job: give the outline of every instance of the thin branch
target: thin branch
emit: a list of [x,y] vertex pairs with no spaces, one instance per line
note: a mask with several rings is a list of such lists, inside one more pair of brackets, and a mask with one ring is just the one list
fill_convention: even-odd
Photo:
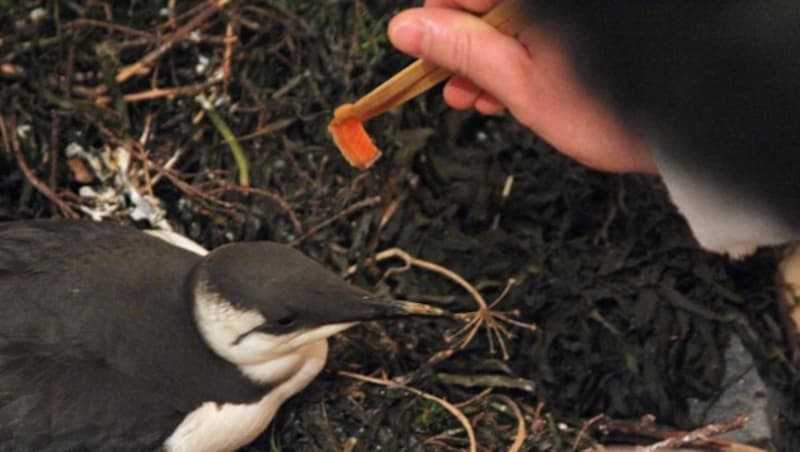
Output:
[[302,224],[298,218],[293,208],[288,202],[278,195],[267,190],[253,187],[243,186],[238,186],[228,183],[222,183],[222,189],[226,191],[235,191],[245,195],[257,195],[268,199],[276,203],[289,217],[296,234],[303,234],[303,229]]
[[[533,331],[537,329],[536,325],[520,322],[512,319],[508,316],[517,314],[513,312],[498,312],[493,309],[507,294],[516,281],[514,278],[510,278],[501,294],[489,305],[477,289],[465,279],[453,271],[442,266],[422,259],[416,258],[399,248],[390,248],[379,253],[373,258],[377,262],[392,258],[398,258],[406,264],[398,271],[404,271],[413,266],[425,269],[442,275],[453,281],[469,293],[478,305],[478,310],[473,312],[456,314],[457,318],[465,321],[465,325],[454,333],[445,337],[446,342],[457,342],[457,349],[463,349],[472,341],[482,326],[485,327],[491,353],[495,353],[495,341],[502,354],[504,361],[510,357],[505,342],[513,336],[503,323],[506,323]],[[347,274],[352,274],[356,267],[349,268]]]
[[595,416],[584,422],[577,434],[574,440],[571,448],[571,452],[577,451],[583,439],[586,435],[590,428],[605,418],[605,414],[600,414]]
[[522,448],[527,437],[527,432],[525,424],[525,419],[521,410],[516,402],[514,402],[509,396],[499,394],[494,396],[503,401],[506,405],[510,407],[517,420],[517,432],[513,443],[509,448],[509,452],[519,452]]
[[296,246],[305,240],[334,223],[360,210],[374,206],[381,202],[381,196],[373,196],[352,204],[335,215],[325,220],[311,228],[305,234],[291,242],[291,246]]
[[421,268],[438,273],[450,279],[465,289],[476,302],[481,309],[488,309],[488,305],[483,297],[477,289],[465,279],[453,271],[445,267],[422,259],[416,258],[399,248],[391,248],[378,253],[375,257],[375,261],[378,262],[392,258],[399,258],[409,265]]
[[[134,93],[126,94],[122,96],[123,100],[131,103],[155,99],[164,97],[171,98],[179,96],[191,95],[195,95],[203,91],[207,88],[219,82],[218,80],[211,80],[207,82],[175,87],[163,88],[155,88],[145,91]],[[102,102],[105,98],[98,98],[95,102]]]
[[63,25],[65,29],[88,27],[93,27],[104,28],[112,31],[116,31],[154,41],[155,37],[151,32],[136,29],[120,24],[107,22],[86,18],[79,18]]
[[474,431],[469,420],[461,410],[446,400],[425,392],[387,379],[381,379],[345,371],[338,371],[340,375],[366,382],[396,389],[400,389],[426,399],[436,402],[456,417],[465,429],[469,439],[469,452],[477,452],[477,443]]
[[[694,444],[701,445],[710,438],[730,431],[740,429],[748,422],[749,418],[745,415],[739,415],[729,421],[720,423],[713,423],[676,437],[669,438],[641,449],[641,452],[653,452],[661,450],[674,449]],[[754,451],[761,450],[756,448],[749,449]]]
[[32,186],[56,205],[63,216],[72,219],[79,218],[79,215],[45,183],[39,179],[27,164],[23,155],[19,141],[16,134],[16,126],[14,117],[11,118],[11,133],[9,134],[4,117],[0,116],[0,133],[2,136],[6,152],[13,152],[17,161],[18,166]]
[[174,45],[227,4],[231,0],[219,0],[208,2],[206,7],[184,25],[177,29],[160,45],[137,62],[123,68],[115,77],[116,82],[120,84],[124,82],[135,75],[143,75],[149,72],[155,62],[164,54],[171,49]]

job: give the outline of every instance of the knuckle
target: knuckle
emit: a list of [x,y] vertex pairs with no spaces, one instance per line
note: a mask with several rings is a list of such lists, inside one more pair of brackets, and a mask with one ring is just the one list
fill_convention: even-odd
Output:
[[470,30],[461,26],[455,30],[453,38],[453,44],[451,48],[451,60],[453,64],[453,68],[459,75],[469,76],[473,68],[472,54],[474,42],[474,37]]

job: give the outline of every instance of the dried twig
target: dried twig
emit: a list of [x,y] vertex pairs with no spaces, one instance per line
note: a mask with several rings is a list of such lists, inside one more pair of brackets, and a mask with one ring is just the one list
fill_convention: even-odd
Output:
[[[670,438],[640,449],[643,452],[652,452],[662,450],[673,449],[694,444],[702,446],[709,438],[734,430],[741,429],[747,422],[749,418],[745,415],[739,415],[729,421],[720,423],[713,423],[681,435]],[[754,451],[759,449],[752,448]]]
[[346,371],[338,371],[340,375],[366,382],[385,386],[390,388],[399,389],[409,392],[418,396],[437,403],[456,417],[465,429],[469,439],[469,452],[477,452],[477,443],[474,431],[469,420],[461,410],[446,400],[425,392],[384,378],[380,379]]
[[595,416],[584,422],[577,434],[573,442],[572,446],[570,450],[573,452],[577,450],[586,434],[592,427],[605,418],[605,415],[601,414]]
[[513,389],[533,393],[535,389],[535,382],[527,379],[502,375],[483,374],[471,375],[462,375],[447,373],[437,373],[437,379],[443,383],[449,385],[456,385],[471,388],[477,387],[500,388]]
[[285,129],[297,120],[296,118],[282,118],[284,119],[279,119],[259,127],[253,132],[238,137],[239,143],[261,137],[262,136],[272,134]]
[[423,444],[426,445],[432,446],[437,449],[458,452],[462,452],[464,447],[453,447],[446,441],[451,440],[459,440],[455,436],[462,433],[464,429],[458,428],[453,428],[441,432],[424,440]]
[[229,21],[226,26],[226,32],[224,40],[225,46],[224,50],[222,67],[223,73],[223,92],[227,94],[232,70],[233,44],[236,42],[237,38],[234,33],[234,28],[233,23]]
[[173,46],[201,24],[226,5],[230,0],[213,0],[206,3],[206,6],[184,25],[179,28],[160,45],[137,62],[123,68],[115,77],[116,82],[121,84],[134,75],[143,75],[149,72],[154,63],[165,53],[170,50]]
[[544,402],[539,401],[534,410],[533,417],[531,424],[531,433],[534,441],[541,437],[544,432],[546,431],[547,421],[542,418],[542,413],[544,409]]
[[63,216],[67,218],[78,218],[79,214],[75,212],[69,204],[63,200],[45,183],[38,178],[27,164],[24,157],[16,132],[16,121],[12,114],[11,121],[11,134],[8,130],[5,118],[0,115],[0,131],[6,151],[14,154],[20,169],[32,186],[56,205]]
[[[163,88],[155,88],[140,92],[122,95],[122,99],[127,102],[137,102],[156,99],[164,97],[169,98],[188,95],[195,95],[216,84],[219,80],[211,80],[206,82],[182,86]],[[99,98],[94,101],[99,104],[104,101],[104,98]]]
[[723,450],[741,452],[763,452],[763,449],[743,444],[711,437],[742,428],[748,420],[747,416],[740,415],[727,422],[710,424],[689,432],[655,425],[653,416],[649,415],[636,422],[603,419],[600,428],[612,435],[617,434],[642,438],[659,439],[660,441],[645,447],[637,447],[636,452],[651,452],[661,450],[670,450],[685,446],[700,447],[715,450]]
[[52,121],[50,134],[49,147],[49,161],[50,159],[48,182],[49,187],[53,190],[57,190],[58,180],[58,167],[60,159],[59,156],[59,140],[61,121],[61,116],[55,116]]
[[116,31],[134,36],[136,36],[150,40],[154,40],[155,36],[151,33],[147,31],[135,29],[121,24],[108,22],[86,18],[79,18],[65,24],[64,25],[64,29],[88,27],[94,27],[103,28],[112,31]]
[[[394,269],[389,271],[404,271],[413,266],[421,268],[438,273],[450,279],[467,291],[479,306],[476,312],[455,314],[466,323],[462,328],[444,339],[449,342],[456,342],[457,349],[463,349],[471,342],[481,327],[485,326],[491,354],[495,352],[495,344],[496,340],[505,361],[509,358],[505,341],[513,336],[504,324],[508,324],[534,331],[538,328],[533,324],[524,323],[511,318],[516,312],[501,312],[493,309],[506,295],[515,282],[514,278],[509,279],[504,290],[492,303],[488,304],[478,290],[461,276],[451,270],[437,264],[422,259],[416,258],[399,248],[390,248],[375,255],[374,260],[378,262],[393,258],[401,259],[406,264],[399,269]],[[355,267],[351,267],[348,271],[348,275],[355,271]]]
[[360,210],[374,206],[381,202],[381,196],[373,196],[352,204],[335,215],[325,220],[311,228],[304,234],[291,242],[291,246],[296,246],[323,229],[340,220]]
[[506,405],[510,407],[517,420],[517,432],[513,443],[509,448],[509,452],[517,452],[521,450],[527,437],[527,431],[525,425],[525,419],[522,412],[517,403],[507,396],[498,394],[494,396],[503,401]]
[[302,224],[298,218],[293,208],[288,202],[278,195],[267,190],[253,187],[237,186],[223,181],[222,185],[222,189],[226,191],[235,191],[247,195],[253,194],[254,195],[266,198],[276,203],[289,217],[296,234],[303,234],[303,229]]

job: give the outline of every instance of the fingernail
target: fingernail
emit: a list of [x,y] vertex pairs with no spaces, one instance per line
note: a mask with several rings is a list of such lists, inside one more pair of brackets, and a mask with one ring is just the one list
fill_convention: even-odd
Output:
[[398,18],[390,23],[388,29],[388,35],[393,45],[403,52],[416,56],[420,55],[422,51],[423,43],[426,31],[425,25],[418,20],[409,18]]

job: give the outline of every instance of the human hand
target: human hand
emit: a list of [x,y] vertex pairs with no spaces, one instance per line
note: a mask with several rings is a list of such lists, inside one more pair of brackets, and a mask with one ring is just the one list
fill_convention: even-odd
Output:
[[449,69],[455,73],[444,88],[444,100],[455,109],[474,108],[483,114],[494,114],[506,109],[518,120],[560,151],[586,165],[601,170],[617,172],[657,172],[656,167],[642,140],[626,127],[612,109],[594,96],[580,83],[556,37],[535,26],[529,26],[515,38],[502,33],[482,21],[472,13],[485,12],[500,1],[496,0],[426,0],[424,7],[403,11],[391,20],[388,30],[390,40],[399,50]]

